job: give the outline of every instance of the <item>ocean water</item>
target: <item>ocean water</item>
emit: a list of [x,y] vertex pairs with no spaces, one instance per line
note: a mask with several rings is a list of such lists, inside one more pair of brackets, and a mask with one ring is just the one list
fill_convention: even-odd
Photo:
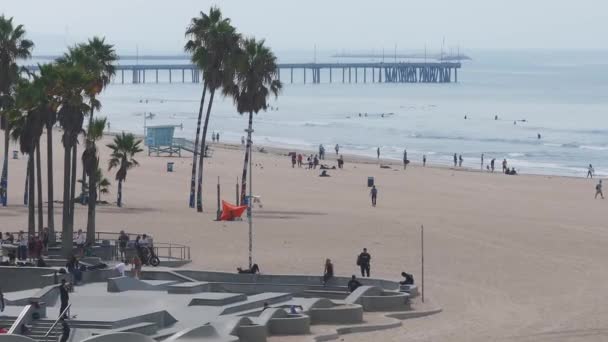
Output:
[[[328,152],[333,152],[333,145],[340,144],[342,153],[375,156],[377,147],[381,147],[381,157],[401,159],[405,148],[411,161],[420,163],[425,153],[429,164],[450,165],[454,153],[463,155],[465,167],[480,167],[480,154],[485,153],[486,162],[496,157],[498,166],[504,157],[521,173],[585,176],[587,164],[592,164],[599,176],[608,176],[608,51],[522,51],[467,51],[473,60],[464,62],[459,74],[459,82],[450,84],[408,84],[362,83],[363,77],[359,74],[359,83],[342,83],[342,72],[335,69],[331,85],[327,73],[322,73],[322,84],[303,84],[302,72],[294,72],[294,83],[290,84],[289,73],[283,72],[284,90],[278,99],[271,99],[272,110],[258,113],[254,119],[254,144],[316,150],[323,143]],[[155,113],[154,119],[148,121],[148,125],[174,124],[184,126],[176,131],[176,136],[193,139],[195,130],[202,85],[187,83],[190,76],[186,73],[186,83],[181,83],[181,72],[173,72],[173,84],[168,84],[168,73],[161,71],[159,84],[154,83],[154,72],[147,73],[147,84],[120,84],[120,72],[114,83],[101,96],[103,107],[101,115],[109,118],[112,131],[122,130],[143,133],[143,113]],[[209,132],[220,132],[222,142],[240,142],[247,124],[246,116],[238,115],[231,99],[215,98]],[[277,53],[281,62],[310,62],[315,58],[311,53]],[[328,53],[317,53],[317,61],[347,62],[351,60],[336,60]],[[186,59],[167,61],[139,61],[139,63],[187,63]],[[123,61],[129,65],[135,61]]]

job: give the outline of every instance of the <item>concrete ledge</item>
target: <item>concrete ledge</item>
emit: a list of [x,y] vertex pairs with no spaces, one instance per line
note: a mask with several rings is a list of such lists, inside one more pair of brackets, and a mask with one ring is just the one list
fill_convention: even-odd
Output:
[[392,313],[385,315],[385,316],[401,320],[412,319],[417,318],[424,317],[440,313],[442,312],[442,308],[438,308],[436,309],[427,310],[421,311],[416,311],[400,312]]
[[102,335],[94,336],[81,342],[119,342],[117,341],[124,342],[156,342],[152,338],[140,334],[134,333],[122,332],[124,333],[113,333]]
[[239,341],[256,342],[267,342],[267,327],[261,325],[257,325],[242,325],[237,328],[236,334],[238,337]]
[[311,324],[346,324],[361,323],[363,320],[363,309],[361,305],[355,304],[347,304],[328,308],[312,308],[309,313],[311,320]]
[[409,294],[401,292],[384,291],[378,296],[369,296],[365,295],[361,297],[361,303],[365,311],[402,311],[410,309],[409,300]]
[[188,306],[224,306],[240,302],[246,301],[248,297],[243,294],[221,293],[201,293],[191,300]]
[[310,324],[311,320],[309,316],[305,315],[287,315],[286,317],[276,318],[271,318],[267,324],[268,330],[271,335],[302,335],[310,333]]
[[168,290],[167,290],[169,294],[193,294],[198,293],[205,292],[209,291],[209,283],[205,282],[186,282],[182,283],[174,284],[168,286]]
[[418,288],[417,286],[412,284],[413,285],[401,285],[399,291],[409,293],[411,298],[418,296],[419,293]]

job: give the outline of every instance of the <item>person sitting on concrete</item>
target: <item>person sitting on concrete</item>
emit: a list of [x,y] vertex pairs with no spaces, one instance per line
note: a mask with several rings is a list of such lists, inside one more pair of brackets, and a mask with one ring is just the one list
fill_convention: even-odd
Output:
[[402,285],[413,285],[414,283],[414,279],[413,275],[402,271],[401,276],[405,278],[404,280],[399,283]]
[[323,285],[327,285],[326,284],[334,275],[334,270],[333,265],[330,259],[326,259],[324,270],[323,281]]
[[[296,315],[300,312],[304,310],[303,306],[299,305],[291,305],[290,308],[290,312],[288,312],[292,315]],[[297,310],[299,309],[300,311]]]
[[256,274],[261,272],[257,263],[254,263],[251,268],[244,269],[240,267],[237,267],[237,272],[240,274]]
[[352,275],[352,277],[350,281],[348,282],[347,286],[349,290],[350,293],[354,292],[357,288],[361,286],[362,284],[357,280],[355,275]]

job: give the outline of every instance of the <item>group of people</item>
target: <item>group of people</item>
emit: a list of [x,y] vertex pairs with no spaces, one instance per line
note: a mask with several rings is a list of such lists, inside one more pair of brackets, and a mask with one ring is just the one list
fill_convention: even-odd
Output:
[[[363,248],[363,250],[357,257],[356,265],[360,268],[361,276],[363,278],[370,278],[371,262],[371,256],[367,250],[367,248]],[[331,279],[334,278],[334,266],[331,259],[326,259],[324,266],[324,273],[322,278],[322,282],[325,287]],[[352,275],[347,285],[349,292],[353,292],[362,285],[357,278],[356,275]],[[413,275],[406,272],[402,272],[401,275],[405,279],[399,283],[402,285],[414,285],[414,279]]]
[[218,133],[212,132],[212,142],[218,142],[219,144],[220,139],[220,135],[218,131]]
[[[28,235],[23,231],[18,232],[16,239],[13,233],[6,232],[5,234],[0,233],[0,265],[15,265],[17,261],[31,265],[35,265],[33,263],[44,264],[43,255],[48,252],[49,238],[48,228],[44,228],[41,234]],[[8,260],[3,260],[6,256]]]

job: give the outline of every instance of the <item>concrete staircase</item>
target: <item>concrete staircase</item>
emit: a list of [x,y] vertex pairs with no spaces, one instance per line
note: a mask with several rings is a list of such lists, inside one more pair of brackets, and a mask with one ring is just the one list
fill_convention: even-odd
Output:
[[[32,322],[29,326],[29,332],[25,335],[39,342],[56,342],[62,333],[62,326],[60,322],[55,326],[47,338],[44,337],[54,323],[52,320],[40,320]],[[68,324],[71,330],[78,329],[112,329],[112,323],[89,321],[73,321],[69,320]]]

